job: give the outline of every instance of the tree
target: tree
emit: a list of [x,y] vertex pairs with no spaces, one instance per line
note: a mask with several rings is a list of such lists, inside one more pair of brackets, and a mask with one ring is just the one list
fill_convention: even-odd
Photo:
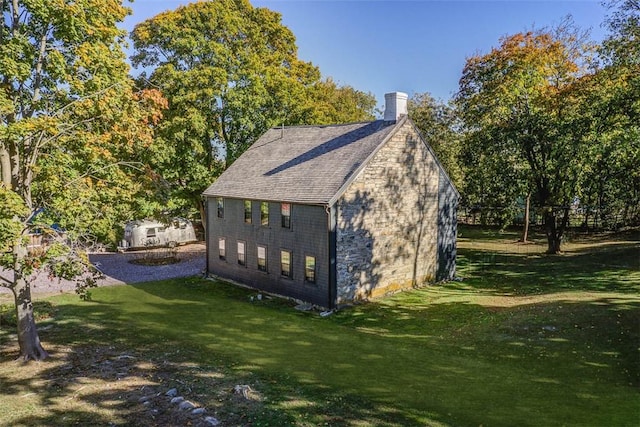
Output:
[[537,206],[542,210],[549,253],[560,252],[562,238],[568,223],[570,205],[577,193],[581,170],[585,162],[587,151],[583,138],[586,128],[571,128],[576,123],[574,115],[579,98],[574,90],[576,83],[589,73],[587,60],[592,49],[584,34],[574,29],[569,21],[552,30],[540,30],[503,37],[499,47],[484,55],[473,56],[467,60],[456,99],[470,138],[476,141],[477,155],[485,155],[506,166],[502,171],[497,168],[489,172],[498,177],[504,171],[508,173],[524,171]]
[[300,113],[298,117],[293,117],[290,124],[334,124],[369,121],[374,119],[374,111],[376,104],[376,98],[370,93],[366,93],[349,86],[339,86],[330,78],[315,81],[308,89],[305,101],[305,107],[300,107]]
[[455,109],[451,106],[435,99],[428,93],[419,93],[412,96],[408,103],[409,115],[427,143],[431,146],[456,187],[462,189],[463,181],[463,172],[459,162],[460,150],[460,124]]
[[318,67],[298,59],[294,34],[282,24],[280,15],[265,8],[255,8],[246,0],[217,0],[210,2],[197,2],[165,12],[137,25],[131,35],[135,50],[132,60],[134,65],[149,68],[149,73],[142,73],[139,82],[143,87],[160,89],[169,102],[169,107],[156,130],[156,145],[153,152],[154,167],[168,183],[167,207],[179,211],[190,205],[199,208],[204,224],[204,215],[201,195],[214,179],[271,126],[360,120],[371,116],[375,101],[372,96],[349,88],[339,88],[330,80],[321,81]]
[[133,65],[153,68],[150,75],[142,74],[140,81],[145,87],[158,87],[169,102],[169,107],[156,130],[157,144],[153,152],[154,167],[172,187],[170,207],[182,208],[187,204],[196,204],[203,216],[201,193],[222,170],[231,163],[266,129],[277,124],[286,124],[304,90],[304,86],[316,80],[319,72],[312,65],[298,60],[293,34],[281,24],[279,15],[266,9],[254,8],[245,0],[220,0],[212,2],[199,2],[180,7],[176,10],[162,13],[136,26],[131,36],[134,43],[135,53],[132,59]]
[[594,217],[597,225],[612,227],[620,225],[636,225],[640,223],[640,131],[640,5],[637,0],[611,1],[607,4],[612,12],[606,21],[610,33],[599,49],[599,66],[592,78],[583,82],[581,89],[585,96],[579,116],[590,124],[591,149],[590,156],[593,161],[582,185],[581,200],[586,206],[584,211]]
[[[99,274],[91,264],[83,248],[88,240],[114,238],[115,225],[145,205],[136,196],[144,192],[148,174],[137,156],[151,145],[151,125],[158,119],[163,100],[156,91],[134,92],[122,49],[123,32],[115,26],[129,11],[116,0],[81,0],[73,2],[41,0],[25,1],[2,1],[3,23],[0,27],[0,265],[0,285],[11,289],[15,299],[20,357],[24,360],[47,358],[47,353],[41,344],[34,320],[30,281],[35,271],[46,270],[53,277],[77,280],[79,294],[84,295]],[[28,244],[36,231],[43,237],[44,243],[38,250],[29,249]]]

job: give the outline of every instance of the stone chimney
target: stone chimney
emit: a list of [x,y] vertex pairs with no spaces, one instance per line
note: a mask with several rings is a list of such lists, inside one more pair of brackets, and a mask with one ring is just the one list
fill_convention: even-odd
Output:
[[403,116],[408,115],[407,104],[408,94],[401,92],[394,92],[385,94],[385,102],[384,121],[389,121],[394,122],[399,120]]

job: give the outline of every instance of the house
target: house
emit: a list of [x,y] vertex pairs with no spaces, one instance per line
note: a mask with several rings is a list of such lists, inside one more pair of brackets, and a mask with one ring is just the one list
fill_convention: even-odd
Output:
[[407,94],[398,92],[385,95],[385,119],[369,122],[322,126],[295,126],[269,129],[204,192],[207,210],[206,240],[208,273],[262,290],[330,308],[356,300],[367,299],[428,282],[453,278],[455,271],[456,243],[456,212],[459,195],[431,149],[407,116]]

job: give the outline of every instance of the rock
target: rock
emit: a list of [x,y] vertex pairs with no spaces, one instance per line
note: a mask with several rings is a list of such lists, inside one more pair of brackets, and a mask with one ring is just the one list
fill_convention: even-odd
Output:
[[174,404],[182,402],[185,400],[184,397],[180,396],[176,396],[171,399],[170,403]]
[[195,408],[195,404],[192,403],[192,402],[185,400],[179,404],[179,409],[182,410],[191,410]]
[[124,354],[116,357],[117,360],[134,359],[135,359],[135,357],[130,355]]
[[333,310],[329,310],[331,311],[324,311],[320,313],[320,316],[323,317],[327,317],[332,314],[333,314]]
[[150,400],[156,396],[154,395],[145,395],[147,396],[143,396],[138,399],[138,402],[143,403],[144,403]]
[[210,416],[208,416],[204,418],[205,423],[212,426],[218,426],[220,423],[220,421],[216,419],[217,418]]
[[206,409],[201,407],[197,408],[196,408],[191,411],[191,414],[196,415],[200,415],[205,413],[206,411]]
[[176,388],[173,388],[169,390],[165,393],[166,396],[173,397],[177,396],[178,392]]
[[251,393],[253,392],[252,388],[248,385],[236,385],[234,388],[234,393],[237,394],[242,394],[245,399],[250,399]]
[[296,310],[303,311],[309,311],[313,309],[313,305],[304,303],[296,306],[295,307]]

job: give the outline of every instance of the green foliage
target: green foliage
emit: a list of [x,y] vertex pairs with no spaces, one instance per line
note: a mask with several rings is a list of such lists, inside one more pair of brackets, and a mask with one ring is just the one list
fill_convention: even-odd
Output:
[[[14,289],[18,306],[25,307],[25,319],[30,306],[29,277],[35,270],[47,270],[52,277],[78,278],[79,292],[86,298],[86,289],[95,283],[95,272],[82,248],[98,241],[114,242],[118,224],[153,206],[138,202],[151,185],[154,176],[147,171],[144,158],[152,141],[152,127],[159,118],[159,111],[167,104],[157,91],[150,90],[135,92],[123,51],[125,33],[116,27],[130,11],[117,0],[82,0],[71,2],[60,0],[2,1],[3,16],[0,28],[0,180],[3,184],[2,198],[11,197],[8,213],[2,210],[0,246],[3,250],[2,266],[14,270],[14,280],[2,278],[1,284]],[[37,338],[35,326],[21,320],[20,327],[30,343],[25,349],[25,340],[21,341],[23,359],[46,357]],[[38,232],[44,243],[37,249],[27,249],[28,234]],[[24,239],[11,238],[19,233]]]
[[[0,257],[4,257],[11,249],[20,236],[24,226],[20,220],[28,215],[28,209],[20,196],[0,182]],[[0,261],[0,265],[6,265],[4,262]]]
[[[482,186],[467,188],[467,193],[476,193],[475,197],[481,201],[487,196],[495,204],[500,187],[504,187],[507,199],[518,193],[523,199],[530,190],[538,207],[543,210],[549,243],[548,251],[553,254],[559,252],[569,206],[577,194],[589,153],[585,138],[589,131],[578,112],[581,104],[579,85],[589,72],[587,65],[594,47],[588,42],[585,34],[574,28],[571,22],[565,22],[556,28],[513,35],[503,38],[499,48],[494,48],[490,53],[469,58],[464,69],[456,101],[467,129],[469,143],[463,156],[468,166],[479,171],[479,177],[470,176],[469,183],[476,177]],[[558,216],[559,209],[564,216]]]
[[462,191],[468,204],[501,207],[506,212],[531,191],[534,203],[541,210],[549,227],[549,251],[557,252],[566,221],[555,212],[578,201],[584,214],[585,225],[612,228],[640,223],[640,171],[637,166],[640,161],[640,110],[639,11],[638,1],[608,1],[611,13],[606,22],[611,33],[597,50],[569,21],[551,29],[506,37],[489,54],[472,57],[467,61],[456,100],[466,126],[467,134],[461,158],[465,166],[466,180]]
[[210,2],[197,2],[162,13],[137,25],[131,35],[135,50],[132,61],[135,65],[152,69],[150,74],[143,73],[139,80],[139,86],[159,88],[170,103],[164,118],[155,130],[156,144],[150,149],[150,161],[166,183],[163,202],[167,211],[182,215],[189,206],[198,207],[202,213],[201,195],[214,179],[270,127],[307,123],[337,123],[371,118],[375,102],[373,96],[347,87],[338,87],[331,79],[321,80],[318,68],[298,59],[294,34],[282,24],[280,15],[265,8],[255,8],[246,0],[218,0]]
[[156,129],[156,144],[151,150],[151,157],[154,167],[171,186],[169,209],[180,209],[199,201],[201,193],[223,169],[226,165],[230,164],[266,129],[286,119],[307,83],[317,78],[317,71],[312,65],[297,60],[293,34],[280,23],[280,15],[265,9],[255,9],[246,1],[220,1],[195,3],[165,12],[136,26],[132,34],[136,52],[132,59],[134,64],[153,68],[150,76],[143,75],[140,81],[143,86],[160,88],[170,103],[163,120]]
[[315,81],[308,91],[306,105],[298,119],[289,120],[289,124],[333,124],[368,121],[375,119],[373,114],[376,104],[375,97],[370,93],[363,92],[348,86],[338,86],[331,78]]
[[457,188],[462,188],[464,180],[464,175],[460,164],[461,138],[459,121],[454,108],[435,99],[428,93],[414,95],[408,102],[409,115],[425,140],[435,152],[439,160]]
[[600,66],[592,79],[585,81],[581,88],[583,94],[580,115],[590,131],[588,137],[591,142],[590,158],[592,162],[586,167],[589,173],[585,173],[580,197],[592,210],[591,215],[605,227],[640,224],[640,170],[637,166],[640,162],[640,46],[640,6],[636,0],[608,2],[612,12],[606,22],[610,32],[600,48]]

